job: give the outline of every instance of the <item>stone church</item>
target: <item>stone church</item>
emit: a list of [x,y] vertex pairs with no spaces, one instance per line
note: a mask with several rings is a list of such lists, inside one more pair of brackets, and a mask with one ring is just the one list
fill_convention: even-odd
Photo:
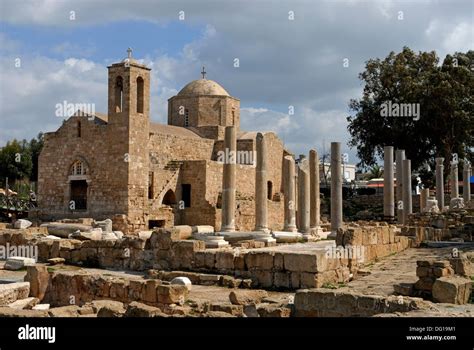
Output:
[[[179,93],[168,100],[168,125],[150,122],[150,68],[133,59],[130,52],[127,58],[108,67],[108,113],[89,115],[77,113],[66,120],[58,130],[45,135],[44,147],[39,159],[38,202],[42,220],[89,217],[99,219],[111,218],[115,229],[130,233],[155,227],[169,227],[175,225],[210,225],[220,231],[221,217],[223,163],[219,158],[224,154],[224,127],[233,125],[237,131],[237,156],[235,225],[237,230],[253,230],[255,226],[255,165],[256,133],[240,130],[240,102],[216,82],[203,77],[184,86]],[[273,132],[264,132],[264,137],[267,148],[267,186],[268,224],[271,229],[282,230],[284,217],[282,178],[283,158],[288,155],[281,140]]]

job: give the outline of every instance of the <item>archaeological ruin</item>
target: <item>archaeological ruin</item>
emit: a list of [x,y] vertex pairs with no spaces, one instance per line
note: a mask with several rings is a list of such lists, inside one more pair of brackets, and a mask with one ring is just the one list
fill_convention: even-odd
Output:
[[340,142],[332,142],[330,152],[330,195],[325,197],[320,188],[320,153],[314,149],[297,158],[273,132],[248,132],[240,129],[240,102],[217,83],[204,77],[190,82],[168,101],[168,125],[150,122],[150,69],[132,57],[130,51],[127,58],[108,67],[108,113],[89,115],[78,111],[55,132],[48,133],[39,159],[38,206],[30,209],[26,218],[11,216],[12,220],[0,223],[1,270],[0,275],[0,317],[288,317],[473,316],[474,308],[471,292],[474,274],[474,208],[469,181],[472,175],[470,164],[462,161],[463,186],[460,191],[457,160],[451,163],[449,185],[444,177],[444,158],[436,158],[436,187],[423,189],[420,194],[413,194],[411,160],[406,158],[405,152],[390,145],[384,147],[383,197],[380,202],[382,210],[377,219],[356,220],[348,216],[343,190],[343,165]]

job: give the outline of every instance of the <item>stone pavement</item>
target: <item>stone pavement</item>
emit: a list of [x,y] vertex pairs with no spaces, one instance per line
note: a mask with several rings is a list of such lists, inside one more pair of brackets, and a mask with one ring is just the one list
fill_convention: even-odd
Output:
[[369,265],[364,269],[371,274],[357,278],[352,281],[345,287],[340,288],[339,290],[348,290],[365,294],[373,294],[386,296],[394,294],[394,289],[392,285],[402,283],[413,283],[417,281],[416,270],[416,260],[443,260],[449,258],[452,248],[409,248],[409,249],[387,257],[382,260]]

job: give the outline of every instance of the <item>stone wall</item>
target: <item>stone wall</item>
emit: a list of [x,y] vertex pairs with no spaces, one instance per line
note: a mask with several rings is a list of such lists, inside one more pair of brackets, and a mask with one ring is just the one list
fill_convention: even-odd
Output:
[[185,127],[185,115],[180,113],[181,106],[188,111],[188,116],[189,126],[194,127],[221,125],[219,126],[226,126],[235,125],[239,130],[240,122],[240,100],[229,96],[181,96],[177,95],[169,99],[168,106],[168,124]]
[[149,140],[150,158],[152,165],[153,163],[152,169],[163,169],[170,161],[175,160],[185,161],[188,160],[202,160],[211,159],[214,144],[214,140],[205,139],[198,137],[188,137],[181,135],[177,135],[162,133],[153,130]]
[[43,290],[41,294],[37,293],[33,290],[30,296],[36,297],[40,298],[42,303],[49,303],[55,306],[80,305],[99,299],[105,299],[119,301],[123,303],[137,302],[141,302],[148,305],[161,306],[172,304],[177,304],[182,305],[186,300],[188,293],[186,286],[180,285],[172,285],[164,283],[160,280],[154,279],[150,279],[146,280],[139,277],[135,279],[123,278],[116,276],[107,276],[103,274],[94,274],[82,271],[63,271],[51,272],[47,274],[47,280],[36,271],[47,270],[42,266],[28,266],[25,280],[31,283],[43,285],[38,290]]
[[424,302],[421,298],[417,298],[397,296],[392,296],[368,295],[321,288],[319,289],[300,290],[296,292],[294,303],[295,313],[295,317],[369,317],[375,315],[384,313],[405,312],[427,308],[428,304]]
[[420,296],[425,298],[431,296],[434,282],[439,278],[442,277],[454,275],[454,269],[450,265],[449,261],[443,261],[417,260],[416,276],[420,279],[413,285],[414,295]]
[[[39,158],[38,195],[38,204],[42,210],[41,217],[45,219],[52,218],[91,216],[101,219],[114,214],[127,212],[127,190],[118,191],[117,188],[127,189],[128,164],[124,161],[124,155],[128,152],[127,148],[116,144],[114,150],[110,149],[110,143],[119,135],[113,134],[106,124],[97,119],[91,120],[84,117],[71,117],[56,132],[46,134],[44,147]],[[80,179],[76,177],[70,177],[71,167],[76,160],[81,160],[87,169],[85,175],[79,178],[88,180],[88,196],[87,211],[73,211],[69,210],[70,190],[70,179]],[[81,137],[76,136],[79,122],[81,126]],[[103,163],[107,159],[107,164]]]
[[408,225],[402,228],[402,234],[408,236],[412,236],[416,237],[417,242],[430,241],[438,241],[449,240],[454,238],[463,240],[464,241],[473,241],[474,229],[474,210],[470,209],[465,210],[458,210],[448,211],[441,213],[417,213],[410,216]]
[[356,266],[363,263],[367,263],[404,250],[414,245],[413,240],[410,240],[409,237],[399,235],[399,229],[394,225],[389,225],[385,223],[372,223],[372,225],[358,225],[354,223],[344,229],[339,230],[336,237],[336,245],[343,247],[352,247],[357,255],[351,260],[351,265]]
[[240,279],[251,279],[254,286],[282,289],[291,289],[319,287],[326,283],[348,282],[349,278],[349,260],[342,257],[328,257],[322,248],[298,252],[284,246],[279,250],[263,248],[259,249],[206,249],[203,241],[182,239],[178,230],[158,229],[147,239],[129,235],[119,240],[97,240],[81,241],[73,239],[48,239],[44,233],[30,233],[26,235],[19,233],[12,233],[7,228],[1,236],[0,243],[13,242],[17,244],[29,244],[38,246],[38,260],[43,263],[52,258],[63,258],[67,263],[80,266],[105,268],[121,270],[135,270],[142,271],[150,269],[165,270],[179,270],[231,275]]

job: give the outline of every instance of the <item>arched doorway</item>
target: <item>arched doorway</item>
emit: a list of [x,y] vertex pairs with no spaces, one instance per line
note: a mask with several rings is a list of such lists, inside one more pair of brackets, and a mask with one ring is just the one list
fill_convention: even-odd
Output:
[[169,189],[164,196],[162,202],[163,205],[167,205],[171,206],[175,204],[176,204],[176,197],[174,192],[170,189]]

